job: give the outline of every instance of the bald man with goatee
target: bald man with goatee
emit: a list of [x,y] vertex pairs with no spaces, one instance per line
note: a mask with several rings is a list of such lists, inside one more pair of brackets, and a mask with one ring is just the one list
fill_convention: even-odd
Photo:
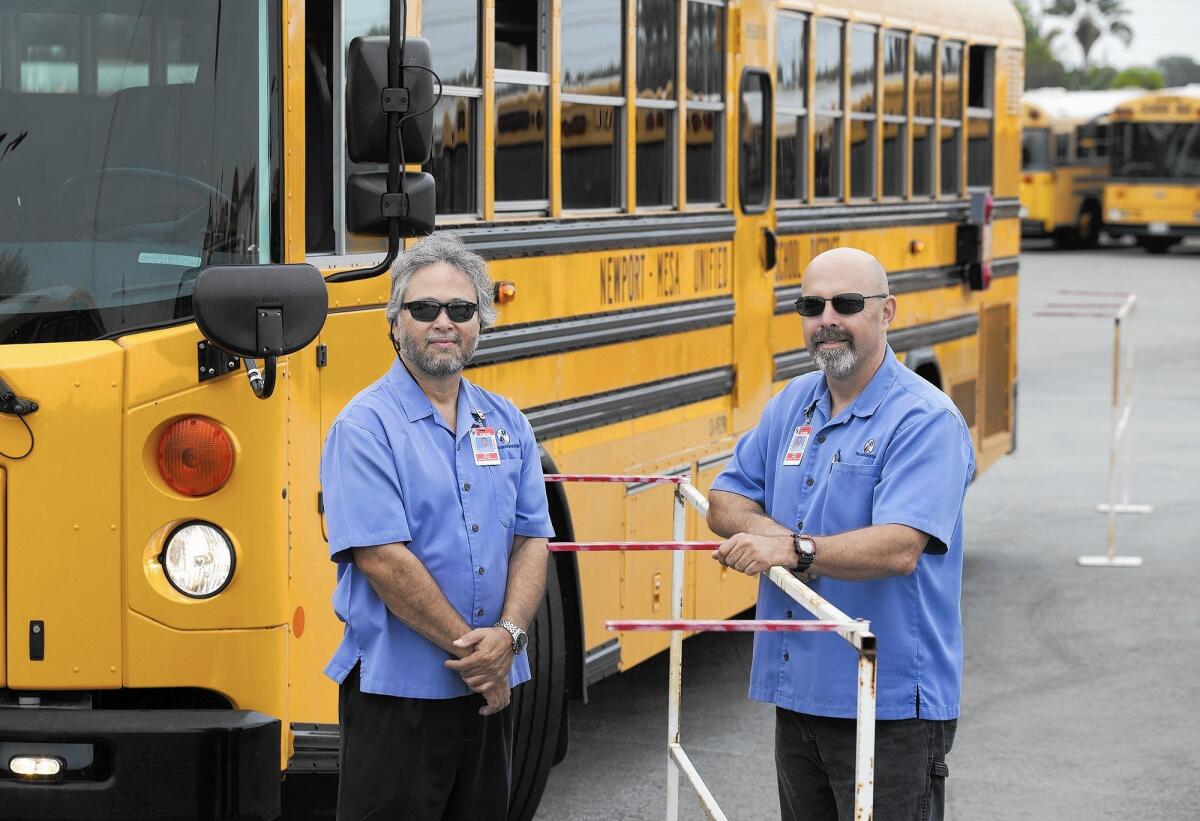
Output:
[[[876,821],[943,819],[946,758],[953,742],[959,710],[962,663],[960,598],[963,552],[963,500],[976,464],[970,433],[960,413],[946,395],[898,361],[886,338],[898,308],[882,265],[870,253],[839,247],[814,258],[806,270],[797,304],[807,348],[820,370],[797,377],[769,402],[757,427],[746,433],[710,493],[709,527],[727,539],[712,556],[724,565],[747,574],[763,574],[774,566],[788,568],[849,616],[868,619],[878,640],[874,813]],[[776,705],[775,753],[781,812],[784,821],[852,819],[854,809],[857,654],[845,644],[815,633],[757,632],[749,697]],[[763,575],[756,614],[762,619],[810,618],[807,613]]]

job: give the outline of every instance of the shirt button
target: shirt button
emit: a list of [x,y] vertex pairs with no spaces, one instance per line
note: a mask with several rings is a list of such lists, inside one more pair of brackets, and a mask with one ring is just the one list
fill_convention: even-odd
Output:
[[796,522],[796,529],[798,530],[802,530],[803,528],[803,521],[801,520]]
[[787,663],[790,659],[790,654],[786,652],[783,655],[783,661]]
[[824,443],[826,438],[825,435],[821,434],[817,438],[818,443]]
[[814,481],[811,477],[806,480],[806,485],[811,487],[814,483]]
[[789,610],[786,611],[786,618],[790,619],[793,618],[793,611],[789,609]]
[[485,568],[481,566],[477,570],[478,574],[482,576],[483,575],[485,574]]
[[485,612],[483,608],[479,608],[476,612],[475,615],[478,617],[483,617],[483,616]]
[[472,524],[471,527],[472,532],[478,532],[480,528],[478,524]]
[[468,481],[468,483],[464,483],[462,487],[463,491],[470,491],[471,489],[471,485]]

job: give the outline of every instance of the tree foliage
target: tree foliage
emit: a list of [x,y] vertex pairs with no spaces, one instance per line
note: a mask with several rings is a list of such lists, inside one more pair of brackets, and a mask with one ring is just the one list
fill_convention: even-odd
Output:
[[1164,84],[1171,87],[1182,86],[1192,83],[1200,83],[1200,65],[1190,57],[1183,55],[1166,55],[1158,59],[1155,64],[1162,74]]
[[1082,52],[1082,63],[1085,70],[1089,67],[1091,50],[1103,36],[1112,36],[1128,47],[1134,38],[1133,31],[1127,21],[1129,11],[1121,0],[1054,0],[1045,10],[1046,15],[1071,20],[1074,24],[1073,34]]
[[1163,74],[1159,69],[1142,66],[1136,66],[1127,68],[1119,72],[1112,81],[1111,88],[1142,88],[1152,90],[1164,88],[1164,79]]

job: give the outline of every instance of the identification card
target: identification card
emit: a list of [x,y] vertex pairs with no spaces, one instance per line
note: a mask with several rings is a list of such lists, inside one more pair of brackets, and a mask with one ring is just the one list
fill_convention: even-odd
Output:
[[479,427],[470,429],[469,436],[474,459],[476,465],[496,465],[501,463],[496,434],[492,427]]
[[801,464],[807,444],[811,434],[812,428],[810,425],[803,425],[796,428],[787,449],[783,462],[783,466],[796,466]]

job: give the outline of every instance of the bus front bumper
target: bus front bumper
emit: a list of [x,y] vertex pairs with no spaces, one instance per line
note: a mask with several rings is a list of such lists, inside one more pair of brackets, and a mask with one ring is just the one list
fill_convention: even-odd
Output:
[[[0,814],[7,819],[159,819],[272,819],[280,815],[280,721],[257,712],[226,710],[98,710],[11,707],[0,710]],[[16,758],[44,755],[52,757],[68,749],[66,771],[56,780],[25,780],[13,774],[10,763]],[[70,758],[79,756],[83,750],[83,766],[72,771]]]
[[1136,237],[1167,237],[1200,236],[1200,223],[1105,223],[1105,230],[1113,237],[1131,236]]

